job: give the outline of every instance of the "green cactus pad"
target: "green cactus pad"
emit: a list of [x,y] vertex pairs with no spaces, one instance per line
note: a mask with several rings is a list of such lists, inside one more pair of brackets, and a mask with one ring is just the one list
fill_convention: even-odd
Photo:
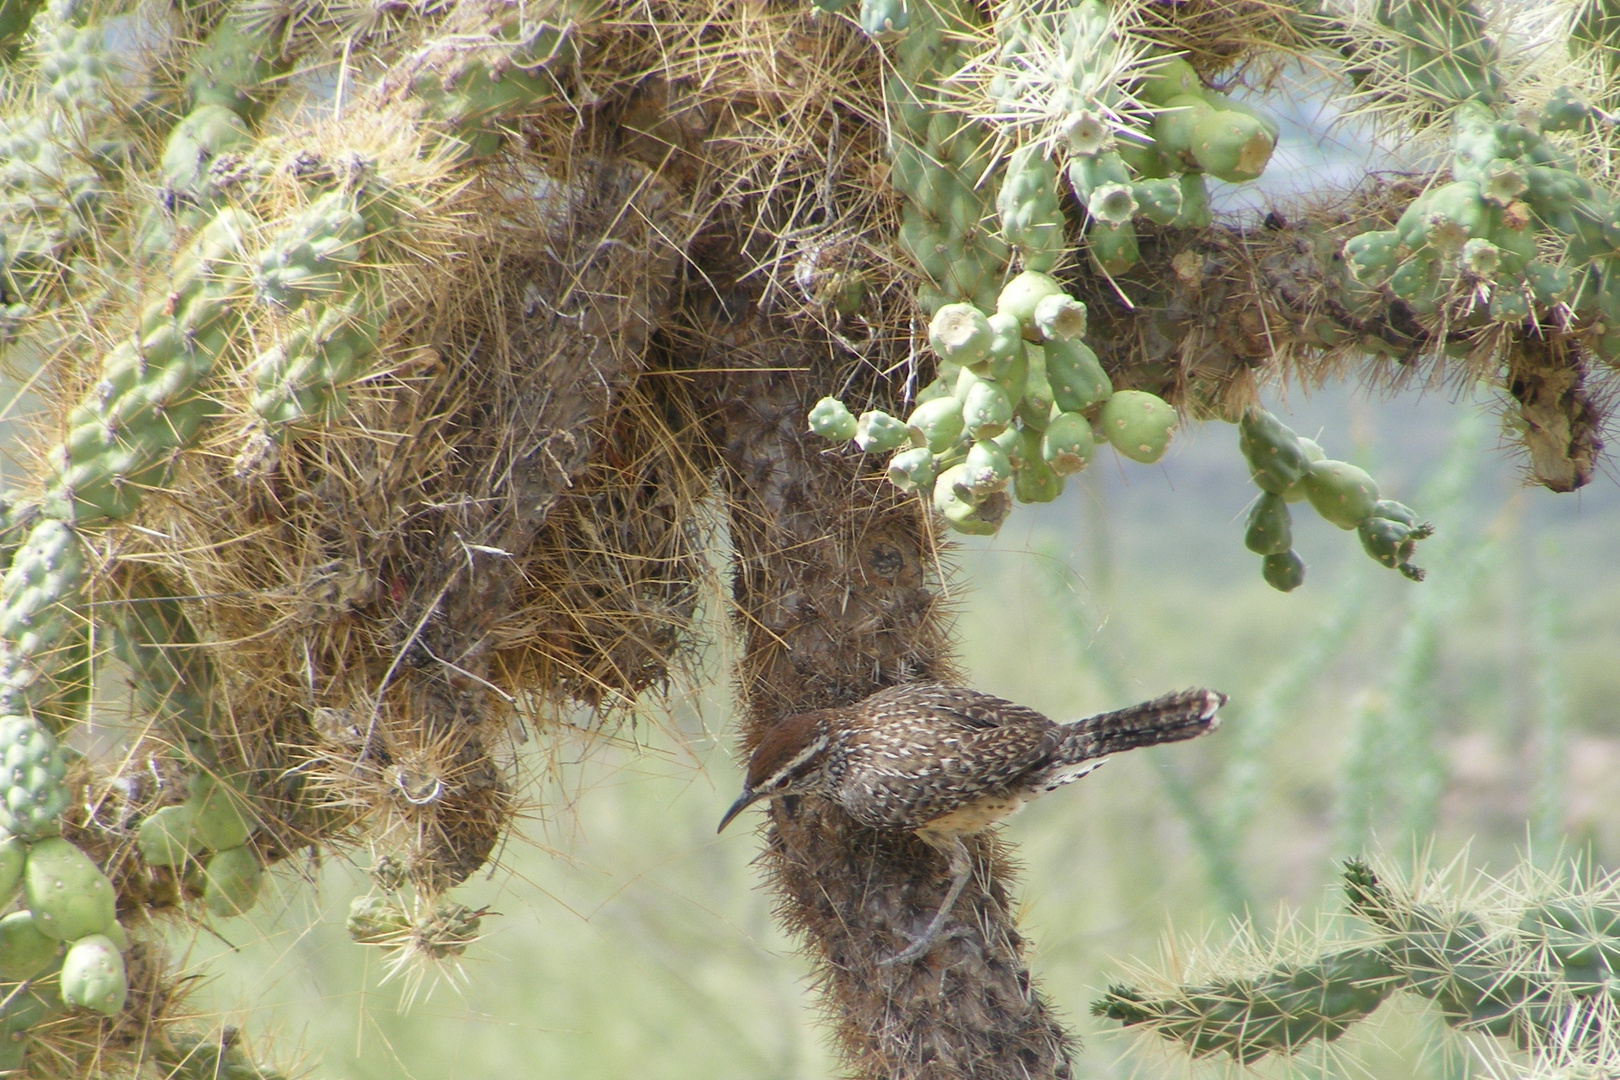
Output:
[[0,918],[0,981],[15,982],[32,978],[47,969],[59,954],[61,943],[41,933],[31,912],[20,909]]
[[1301,558],[1293,550],[1265,556],[1262,561],[1262,575],[1267,584],[1281,592],[1291,592],[1304,583],[1306,567]]
[[91,934],[74,941],[64,958],[61,976],[61,994],[65,1004],[89,1009],[107,1016],[115,1015],[123,1008],[128,992],[127,977],[121,952],[110,939],[100,934]]
[[262,887],[263,869],[258,855],[249,847],[242,846],[216,851],[204,865],[204,903],[213,914],[220,917],[232,917],[246,913],[255,904]]
[[835,442],[846,442],[854,438],[857,425],[856,418],[840,400],[829,396],[820,399],[810,410],[807,417],[810,432]]
[[1115,392],[1104,404],[1098,417],[1099,425],[1116,450],[1132,460],[1146,464],[1155,463],[1163,457],[1178,423],[1177,414],[1171,406],[1155,395],[1141,391],[1128,390]]
[[1369,474],[1355,466],[1341,461],[1324,460],[1311,464],[1304,481],[1307,496],[1311,504],[1323,518],[1343,529],[1349,530],[1357,528],[1361,521],[1370,515],[1379,498],[1378,486]]
[[89,934],[105,934],[116,921],[114,891],[108,879],[88,856],[63,838],[51,838],[34,842],[30,848],[24,879],[24,895],[28,910],[34,915],[36,928],[45,936],[59,940],[74,941]]

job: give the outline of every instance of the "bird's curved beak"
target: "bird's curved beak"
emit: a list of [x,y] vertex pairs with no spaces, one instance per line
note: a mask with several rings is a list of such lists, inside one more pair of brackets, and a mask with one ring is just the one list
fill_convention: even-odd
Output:
[[754,802],[763,797],[763,793],[757,793],[745,786],[742,793],[726,812],[718,826],[717,833],[722,832],[731,821],[743,810]]

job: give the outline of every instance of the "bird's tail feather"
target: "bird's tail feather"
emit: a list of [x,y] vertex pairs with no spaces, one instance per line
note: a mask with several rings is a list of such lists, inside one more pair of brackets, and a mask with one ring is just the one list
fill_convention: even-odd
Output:
[[1215,730],[1220,725],[1216,712],[1228,700],[1225,694],[1202,687],[1161,696],[1151,701],[1080,720],[1067,725],[1059,755],[1066,762],[1078,762],[1139,747],[1191,739]]

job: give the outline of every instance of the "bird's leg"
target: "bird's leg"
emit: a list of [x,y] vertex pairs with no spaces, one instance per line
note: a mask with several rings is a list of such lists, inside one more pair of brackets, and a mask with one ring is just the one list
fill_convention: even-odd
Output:
[[926,842],[948,854],[950,882],[945,898],[921,936],[902,952],[879,962],[879,966],[887,966],[913,960],[928,953],[939,937],[952,909],[972,876],[973,867],[970,852],[960,836],[936,838],[923,834],[919,834]]

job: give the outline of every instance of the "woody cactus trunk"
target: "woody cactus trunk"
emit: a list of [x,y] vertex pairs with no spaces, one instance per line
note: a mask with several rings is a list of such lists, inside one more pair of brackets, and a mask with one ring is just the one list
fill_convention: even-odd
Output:
[[[1183,423],[1224,420],[1257,488],[1245,538],[1268,584],[1287,592],[1304,581],[1290,516],[1308,506],[1411,581],[1432,522],[1258,406],[1261,389],[1351,375],[1391,387],[1448,383],[1493,393],[1534,481],[1567,492],[1595,476],[1620,353],[1620,213],[1611,178],[1620,18],[1601,1],[1494,9],[1473,0],[1351,2],[954,0],[291,2],[236,0],[0,0],[0,348],[10,381],[12,484],[0,509],[0,1068],[36,1075],[268,1076],[239,1032],[190,1029],[160,931],[242,914],[283,862],[325,852],[366,861],[374,885],[352,905],[349,934],[407,969],[464,955],[489,916],[456,900],[455,888],[496,856],[522,799],[523,758],[583,709],[604,725],[665,684],[694,656],[715,498],[733,546],[744,750],[778,719],[909,680],[950,678],[947,533],[993,534],[1020,503],[1051,501],[1099,452],[1154,463]],[[984,838],[949,936],[915,963],[879,965],[934,912],[946,885],[940,858],[908,837],[868,832],[811,799],[771,807],[764,864],[786,925],[802,937],[851,1070],[870,1077],[1067,1076],[1069,1041],[1025,966],[1002,849]],[[1242,217],[1214,213],[1211,185],[1260,181],[1280,136],[1273,109],[1304,70],[1412,156],[1412,170]],[[1110,1016],[1164,1027],[1181,998],[1157,1006],[1116,994]],[[133,720],[89,735],[115,699]]]

